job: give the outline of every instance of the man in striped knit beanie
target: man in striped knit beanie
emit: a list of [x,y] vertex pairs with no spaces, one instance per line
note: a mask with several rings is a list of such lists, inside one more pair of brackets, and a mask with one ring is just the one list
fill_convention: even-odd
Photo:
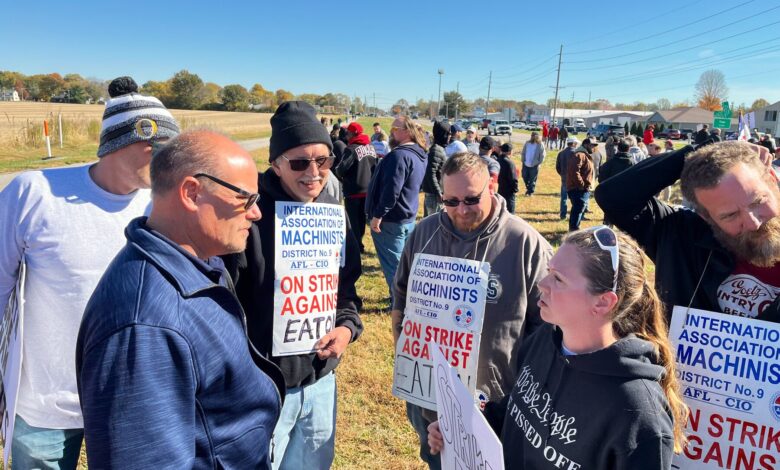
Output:
[[[130,77],[120,77],[111,82],[103,120],[97,162],[89,165],[31,171],[18,175],[0,194],[0,309],[23,300],[24,310],[20,353],[8,355],[3,374],[22,363],[18,384],[4,383],[3,393],[9,418],[5,429],[6,452],[10,446],[13,468],[76,469],[83,437],[83,422],[77,390],[74,356],[76,340],[83,312],[96,284],[115,255],[125,244],[124,229],[133,218],[150,213],[150,166],[153,148],[179,133],[179,127],[170,113],[158,99],[140,94],[136,84]],[[24,289],[18,287],[23,277]]]

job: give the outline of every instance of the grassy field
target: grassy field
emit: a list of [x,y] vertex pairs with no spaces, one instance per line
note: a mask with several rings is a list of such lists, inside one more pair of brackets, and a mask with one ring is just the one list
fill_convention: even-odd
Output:
[[[21,102],[0,102],[0,173],[85,162],[94,160],[99,139],[101,118],[106,106],[51,103]],[[170,110],[182,128],[209,127],[225,133],[238,140],[270,136],[270,113],[243,113],[207,111]],[[43,136],[43,120],[49,121],[53,159],[45,159],[46,148]],[[63,149],[59,143],[59,119],[62,115]]]

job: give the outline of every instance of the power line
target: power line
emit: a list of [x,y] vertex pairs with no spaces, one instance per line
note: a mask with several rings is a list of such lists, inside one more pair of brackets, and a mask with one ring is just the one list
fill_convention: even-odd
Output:
[[517,88],[537,80],[538,79],[547,75],[548,75],[557,70],[557,68],[552,68],[554,69],[547,70],[521,81],[515,82],[505,83],[495,82],[500,86],[496,86],[496,89],[510,89]]
[[[554,54],[548,57],[537,63],[531,66],[527,66],[526,70],[518,73],[504,76],[500,76],[496,77],[500,80],[517,77],[517,76],[521,76],[533,71],[542,65],[557,57],[559,54]],[[524,65],[523,63],[519,65]]]
[[[659,48],[675,44],[701,36],[701,32],[693,35],[667,43],[661,45],[657,45],[650,48],[640,50],[622,54],[606,58],[571,61],[567,61],[568,64],[602,62],[621,58],[659,49]],[[709,30],[708,33],[731,27],[736,24],[758,16],[764,15],[769,12],[780,8],[780,4],[778,6],[749,16]],[[750,32],[769,26],[776,24],[777,23],[769,23],[771,24],[749,30]],[[709,41],[710,43],[719,41]],[[735,35],[729,36],[734,38]]]
[[[634,43],[651,39],[670,32],[678,31],[681,27],[679,26],[664,31],[658,32],[648,36],[634,40],[595,49],[571,52],[569,54],[574,55],[585,54],[593,52],[600,52],[604,50],[612,49]],[[749,0],[743,3],[720,11],[711,15],[683,25],[686,27],[705,21],[714,17],[754,2],[756,0]]]

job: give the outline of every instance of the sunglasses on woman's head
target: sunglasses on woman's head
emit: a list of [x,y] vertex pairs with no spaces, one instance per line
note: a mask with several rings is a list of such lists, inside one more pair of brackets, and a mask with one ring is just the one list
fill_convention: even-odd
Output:
[[610,253],[614,276],[612,291],[616,292],[618,276],[619,262],[619,257],[618,240],[615,232],[609,227],[605,225],[588,228],[588,230],[592,232],[595,239],[600,248]]
[[334,162],[335,158],[333,155],[318,157],[312,159],[300,158],[289,158],[285,155],[281,155],[289,164],[291,170],[299,172],[307,170],[313,161],[318,168],[325,170],[330,169]]

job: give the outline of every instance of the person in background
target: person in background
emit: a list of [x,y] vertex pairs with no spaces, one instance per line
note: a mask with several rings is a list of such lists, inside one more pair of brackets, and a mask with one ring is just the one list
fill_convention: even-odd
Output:
[[469,126],[466,132],[466,138],[463,142],[466,146],[468,151],[475,154],[480,154],[480,143],[478,139],[477,130],[475,126]]
[[558,148],[558,139],[560,128],[556,125],[552,125],[554,126],[550,129],[547,141],[547,148],[549,149]]
[[525,196],[529,197],[534,194],[540,166],[543,162],[546,156],[546,151],[538,133],[534,131],[531,134],[530,140],[525,143],[521,151],[522,167],[522,176],[526,189]]
[[[548,265],[548,275],[539,283],[541,316],[545,324],[525,340],[519,352],[518,375],[511,392],[500,403],[488,402],[484,416],[502,439],[505,468],[575,468],[607,470],[671,468],[673,454],[682,452],[687,442],[685,435],[688,412],[676,375],[675,355],[669,340],[661,301],[647,278],[645,257],[634,240],[605,226],[569,233]],[[435,421],[428,429],[431,452],[438,453],[444,445],[439,423]]]
[[446,149],[451,136],[450,131],[451,128],[445,123],[441,121],[435,121],[433,127],[433,143],[429,149],[426,170],[421,189],[424,193],[424,217],[434,214],[442,209],[441,196],[442,198],[442,175],[441,170],[447,158]]
[[503,143],[500,148],[501,151],[497,159],[500,169],[498,180],[498,194],[505,199],[507,211],[511,214],[515,214],[515,210],[516,194],[519,190],[518,179],[518,172],[512,160],[512,150],[513,148],[511,143]]
[[573,156],[577,147],[580,142],[576,137],[569,137],[566,142],[566,147],[558,153],[556,160],[556,171],[559,175],[561,179],[560,206],[560,219],[565,221],[567,214],[567,193],[566,182],[568,167],[568,159]]
[[650,144],[654,141],[654,132],[655,126],[651,124],[649,125],[648,125],[643,134],[642,143],[644,143],[646,146]]
[[373,130],[374,132],[371,137],[371,142],[380,141],[387,141],[388,137],[382,128],[380,122],[374,122],[373,125]]
[[500,172],[500,165],[498,164],[497,157],[500,152],[500,142],[496,139],[490,136],[486,136],[481,139],[479,149],[479,156],[485,161],[488,166],[489,173],[491,180],[491,186],[494,192],[497,190],[498,180],[498,176]]
[[464,131],[463,127],[458,124],[455,124],[450,127],[450,142],[445,148],[446,157],[448,158],[454,154],[463,152],[467,151],[467,147],[462,141],[462,135]]
[[669,152],[674,151],[674,143],[670,140],[666,140],[664,143],[664,152]]
[[593,185],[594,167],[592,155],[598,146],[598,142],[595,137],[590,137],[585,139],[580,147],[576,150],[574,154],[568,158],[566,184],[568,197],[572,203],[569,221],[569,231],[577,231],[583,218]]
[[564,149],[566,145],[566,142],[569,137],[569,133],[565,126],[561,126],[558,136],[558,148],[560,149]]
[[[339,165],[335,167],[334,172],[343,185],[345,211],[349,220],[352,232],[359,245],[361,254],[365,251],[363,240],[366,226],[365,201],[370,180],[377,163],[377,157],[374,146],[370,144],[368,135],[364,134],[362,126],[358,122],[353,122],[347,127],[349,143],[345,149]],[[329,174],[328,181],[333,179]],[[337,200],[341,198],[333,197]]]

